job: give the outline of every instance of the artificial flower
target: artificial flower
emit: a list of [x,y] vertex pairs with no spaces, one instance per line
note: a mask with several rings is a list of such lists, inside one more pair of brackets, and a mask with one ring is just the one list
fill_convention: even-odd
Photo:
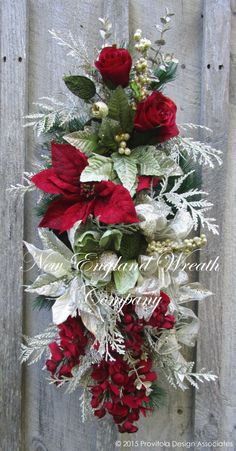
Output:
[[158,142],[163,142],[178,135],[179,131],[176,124],[176,114],[177,108],[174,102],[169,98],[165,96],[160,92],[156,91],[151,94],[144,100],[138,103],[136,112],[134,120],[134,125],[137,130],[142,132],[149,130],[156,129],[156,138]]
[[159,179],[158,177],[146,176],[139,176],[138,179],[138,185],[136,191],[137,193],[143,190],[150,190],[152,186],[154,187],[158,185],[159,181]]
[[95,63],[96,68],[98,69],[102,76],[105,81],[111,81],[115,87],[116,86],[120,85],[125,88],[129,82],[129,76],[132,64],[132,59],[127,49],[121,48],[117,48],[112,46],[103,48],[99,55],[98,59]]
[[128,191],[122,186],[109,181],[81,183],[80,178],[83,169],[88,165],[87,158],[81,151],[68,144],[64,144],[52,143],[52,167],[44,170],[33,176],[32,180],[35,185],[46,193],[61,195],[52,201],[38,227],[47,227],[63,232],[69,229],[78,221],[86,222],[87,218],[91,215],[98,218],[102,222],[106,224],[133,223],[138,222],[138,218],[136,214],[132,199]]

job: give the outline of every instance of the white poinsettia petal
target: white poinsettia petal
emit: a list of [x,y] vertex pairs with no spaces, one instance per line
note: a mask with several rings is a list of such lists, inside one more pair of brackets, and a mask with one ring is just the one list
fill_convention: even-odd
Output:
[[30,243],[24,242],[29,252],[32,256],[34,260],[38,267],[46,273],[55,276],[56,278],[60,278],[66,275],[70,272],[71,268],[71,262],[58,252],[50,249],[44,250],[39,249]]
[[28,292],[46,296],[53,297],[61,296],[64,292],[66,288],[65,282],[62,280],[58,280],[54,277],[47,274],[43,274],[38,276],[34,283],[27,287],[25,291]]
[[38,232],[43,245],[44,249],[50,249],[61,254],[66,260],[70,261],[73,255],[72,251],[55,235],[55,233],[46,228],[40,228]]
[[68,238],[72,247],[72,249],[74,249],[74,245],[76,237],[76,235],[78,231],[78,229],[82,222],[80,219],[79,221],[78,221],[74,224],[72,228],[67,231]]
[[180,303],[187,302],[191,300],[195,300],[200,301],[205,299],[213,294],[210,290],[206,289],[198,282],[195,282],[184,285],[181,286],[179,292],[179,299]]
[[102,323],[101,322],[96,316],[90,313],[81,311],[80,314],[82,321],[85,327],[96,337],[98,336],[98,332],[101,328]]
[[173,220],[170,220],[168,226],[159,234],[158,235],[159,238],[182,239],[186,238],[189,235],[193,228],[193,221],[191,215],[186,210],[182,209],[183,210],[178,211],[175,216]]
[[[185,320],[183,325],[181,327],[177,328],[176,334],[178,341],[188,346],[193,347],[195,344],[199,330],[199,327],[200,323],[198,318],[192,310],[181,306],[180,308],[179,306],[179,314],[181,314],[181,319]],[[187,320],[188,322],[185,321]]]
[[74,316],[77,314],[77,310],[81,303],[81,300],[84,300],[84,293],[82,288],[81,280],[77,277],[75,277],[70,284],[68,288],[63,295],[58,298],[54,304],[52,308],[53,321],[56,325],[62,323],[70,316]]

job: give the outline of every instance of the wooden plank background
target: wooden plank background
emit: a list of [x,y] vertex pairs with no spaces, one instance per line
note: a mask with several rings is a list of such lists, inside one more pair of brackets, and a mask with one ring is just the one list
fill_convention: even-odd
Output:
[[[139,450],[146,449],[140,441],[161,441],[224,440],[236,442],[236,390],[235,367],[236,339],[236,316],[234,262],[236,251],[236,184],[235,180],[236,108],[236,0],[222,0],[19,0],[2,0],[0,20],[1,52],[0,68],[1,140],[1,185],[0,196],[1,246],[0,349],[1,353],[0,380],[0,451],[89,451],[114,449],[116,440],[121,440],[122,445],[116,449],[125,449],[124,439],[138,440],[140,445],[131,448]],[[197,349],[197,366],[212,368],[220,377],[216,384],[202,386],[197,394],[190,390],[183,394],[171,390],[165,407],[148,420],[143,420],[138,433],[132,436],[119,435],[110,421],[81,423],[79,407],[79,393],[68,396],[52,387],[45,381],[46,373],[41,372],[41,364],[23,370],[22,379],[18,359],[21,330],[28,334],[35,334],[44,328],[50,320],[50,312],[32,312],[29,296],[22,298],[22,277],[20,269],[22,260],[23,211],[20,200],[14,202],[5,191],[9,184],[19,182],[24,168],[30,170],[35,157],[35,148],[32,135],[22,128],[22,116],[25,111],[32,110],[32,103],[42,96],[53,95],[65,90],[61,76],[74,67],[73,62],[49,35],[48,30],[53,29],[82,35],[89,48],[93,49],[96,45],[99,26],[97,18],[106,15],[112,20],[117,37],[124,40],[139,27],[152,39],[155,35],[155,26],[166,5],[176,13],[175,24],[167,39],[169,51],[174,51],[180,62],[178,80],[166,90],[178,105],[178,122],[204,123],[213,129],[213,135],[203,137],[224,151],[224,167],[216,171],[203,171],[203,185],[210,193],[215,205],[214,211],[221,228],[220,238],[210,238],[207,252],[201,257],[205,260],[220,254],[220,273],[201,274],[200,279],[217,294],[199,307],[199,315],[202,321],[201,334]],[[25,207],[24,234],[26,240],[37,244],[35,236],[37,221],[32,215],[35,199],[26,197]],[[32,280],[34,274],[25,271],[24,282]],[[197,447],[195,449],[213,449],[213,447]]]

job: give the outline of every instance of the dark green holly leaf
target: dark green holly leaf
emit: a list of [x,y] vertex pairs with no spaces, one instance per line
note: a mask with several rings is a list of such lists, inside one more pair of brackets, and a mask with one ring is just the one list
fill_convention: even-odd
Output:
[[70,76],[65,76],[63,79],[68,89],[75,95],[86,101],[90,100],[94,95],[95,95],[96,91],[95,85],[92,80],[84,76],[74,75],[68,75]]
[[109,117],[119,122],[120,125],[123,132],[131,132],[133,128],[133,122],[135,113],[132,108],[128,101],[128,98],[123,88],[119,86],[112,94],[109,101],[108,105],[109,111]]

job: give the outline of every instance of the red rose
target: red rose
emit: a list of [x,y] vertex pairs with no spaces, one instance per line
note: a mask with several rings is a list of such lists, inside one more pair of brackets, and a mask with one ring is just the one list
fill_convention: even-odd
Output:
[[176,125],[176,114],[177,108],[174,102],[169,98],[165,96],[160,92],[154,92],[143,101],[137,105],[137,108],[134,121],[134,125],[137,130],[142,131],[150,130],[156,128],[156,134],[158,142],[163,142],[179,134],[179,131]]
[[95,63],[96,68],[98,69],[102,76],[105,81],[110,81],[116,86],[120,85],[125,88],[129,82],[129,75],[132,65],[132,61],[131,57],[129,53],[126,49],[113,47],[105,47],[101,52],[98,59]]

